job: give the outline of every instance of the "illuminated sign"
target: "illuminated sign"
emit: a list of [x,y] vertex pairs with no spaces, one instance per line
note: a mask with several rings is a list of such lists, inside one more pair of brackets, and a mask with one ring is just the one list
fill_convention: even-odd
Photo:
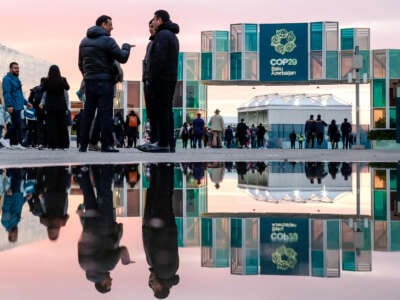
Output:
[[308,219],[276,218],[260,218],[260,258],[261,274],[280,275],[309,275],[309,224]]
[[260,67],[260,81],[308,81],[308,23],[296,23],[294,24],[260,24],[260,51],[259,55]]

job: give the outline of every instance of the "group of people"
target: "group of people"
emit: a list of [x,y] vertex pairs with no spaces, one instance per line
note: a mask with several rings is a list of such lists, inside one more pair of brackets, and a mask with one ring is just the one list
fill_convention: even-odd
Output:
[[[19,66],[17,62],[12,62],[8,73],[2,80],[4,105],[0,106],[0,144],[5,147],[23,149],[27,146],[48,147],[52,149],[64,149],[69,147],[68,125],[71,125],[68,96],[69,85],[66,79],[62,76],[57,65],[50,66],[48,77],[43,78],[40,85],[32,89],[29,101],[25,99],[22,90],[22,85],[19,79]],[[133,45],[124,42],[121,49],[111,35],[113,28],[111,16],[103,15],[96,19],[95,25],[88,29],[85,38],[80,42],[78,65],[83,77],[83,80],[79,94],[84,100],[84,107],[79,120],[79,152],[86,152],[93,139],[101,142],[100,151],[105,152],[120,152],[116,147],[122,142],[114,137],[119,134],[114,131],[113,101],[116,82],[121,81],[123,71],[119,65],[127,62]],[[139,150],[147,152],[175,152],[172,104],[172,100],[177,79],[177,71],[179,44],[176,35],[179,31],[179,26],[171,21],[168,11],[157,10],[149,23],[150,39],[143,62],[143,80],[147,115],[151,123],[148,143],[138,146]],[[136,145],[137,137],[137,127],[129,114],[126,123],[127,146]],[[92,129],[97,126],[98,134],[92,135]],[[21,118],[23,110],[28,117]],[[6,135],[2,137],[3,129],[6,129]],[[24,138],[24,128],[28,129]]]
[[[2,86],[4,103],[0,103],[0,145],[7,148],[24,149],[29,146],[41,149],[45,147],[53,149],[64,149],[69,147],[69,140],[68,125],[70,125],[70,121],[69,100],[68,95],[69,85],[65,77],[62,77],[59,67],[55,65],[50,66],[47,77],[43,77],[39,85],[31,89],[29,98],[25,99],[22,90],[22,85],[19,79],[19,66],[17,62],[11,62],[9,66],[9,71],[4,77],[2,81]],[[3,138],[4,128],[6,132]]]
[[296,149],[296,140],[298,143],[298,148],[302,150],[304,139],[305,139],[307,148],[315,148],[315,141],[317,147],[321,148],[324,141],[325,131],[325,127],[328,127],[327,133],[332,149],[338,149],[338,144],[341,139],[343,144],[343,149],[349,149],[354,141],[352,133],[352,126],[345,117],[339,128],[334,118],[329,125],[324,121],[322,119],[319,113],[316,120],[314,120],[314,115],[310,115],[309,119],[306,122],[304,128],[304,133],[305,137],[301,132],[298,136],[293,128],[292,132],[289,135],[291,149]]
[[267,131],[261,122],[256,128],[254,124],[249,128],[242,118],[234,130],[230,124],[225,128],[223,119],[218,108],[207,124],[205,122],[202,118],[200,113],[198,113],[196,118],[191,123],[185,122],[178,133],[178,137],[182,139],[182,147],[187,149],[189,141],[190,148],[200,148],[208,146],[212,148],[222,148],[224,142],[226,147],[227,148],[251,148],[264,148],[265,142],[265,135]]

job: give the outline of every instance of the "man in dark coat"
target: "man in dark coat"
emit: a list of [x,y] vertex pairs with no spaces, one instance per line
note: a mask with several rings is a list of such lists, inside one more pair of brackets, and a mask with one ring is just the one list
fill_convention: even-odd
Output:
[[85,80],[85,98],[84,111],[82,120],[80,152],[86,152],[89,140],[89,132],[96,109],[99,115],[99,119],[101,128],[101,141],[102,147],[101,151],[106,152],[119,152],[113,146],[113,138],[112,134],[113,122],[113,109],[114,87],[116,81],[118,69],[115,66],[114,60],[120,63],[126,63],[129,57],[131,45],[126,43],[122,45],[122,50],[110,35],[113,28],[111,17],[103,15],[96,20],[96,26],[90,27],[87,31],[87,35],[81,42],[79,48],[79,68]]
[[139,150],[147,152],[175,152],[174,135],[174,126],[172,106],[173,97],[177,80],[177,71],[179,48],[179,42],[176,35],[179,31],[179,26],[171,21],[168,12],[164,10],[158,10],[154,13],[153,24],[156,31],[149,56],[150,72],[150,89],[153,101],[149,105],[154,106],[150,109],[154,114],[151,118],[152,133],[154,142],[142,145],[138,147]]

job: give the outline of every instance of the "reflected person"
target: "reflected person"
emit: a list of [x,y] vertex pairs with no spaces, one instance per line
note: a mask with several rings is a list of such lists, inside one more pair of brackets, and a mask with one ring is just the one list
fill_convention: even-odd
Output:
[[[111,290],[112,282],[110,271],[114,269],[120,260],[124,266],[132,263],[128,250],[125,246],[119,246],[123,231],[123,224],[116,222],[115,210],[113,206],[113,196],[112,189],[113,167],[110,165],[103,166],[81,167],[76,177],[83,194],[84,203],[78,207],[77,214],[80,216],[82,225],[82,232],[78,242],[78,260],[81,267],[86,272],[86,277],[89,281],[94,282],[96,290],[101,293],[106,293]],[[92,174],[94,181],[94,186],[92,185],[90,177]]]
[[68,168],[60,166],[58,167],[44,167],[38,171],[37,188],[37,200],[39,205],[40,211],[35,210],[31,212],[40,216],[40,223],[44,225],[47,229],[48,236],[49,240],[56,241],[59,236],[61,227],[65,226],[69,218],[68,211],[68,191],[70,183]]
[[147,262],[150,268],[149,285],[153,291],[156,298],[164,298],[168,297],[171,288],[179,283],[179,276],[176,274],[179,266],[178,244],[177,227],[175,221],[172,204],[174,168],[172,164],[154,164],[150,166],[150,184],[147,193],[142,229],[142,233],[144,248],[146,255]]

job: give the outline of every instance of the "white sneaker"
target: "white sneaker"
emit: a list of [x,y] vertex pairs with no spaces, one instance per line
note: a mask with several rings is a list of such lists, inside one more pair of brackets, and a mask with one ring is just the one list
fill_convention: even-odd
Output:
[[9,142],[10,141],[3,138],[0,138],[0,144],[4,147],[10,149],[11,147]]
[[27,148],[21,145],[22,144],[19,144],[11,146],[15,149],[21,150],[25,150]]

